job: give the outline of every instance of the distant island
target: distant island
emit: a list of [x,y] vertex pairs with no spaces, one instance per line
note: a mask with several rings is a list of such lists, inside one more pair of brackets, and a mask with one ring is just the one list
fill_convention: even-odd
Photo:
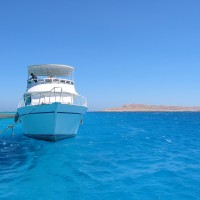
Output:
[[103,110],[106,112],[188,112],[196,112],[200,111],[200,106],[192,106],[194,107],[188,106],[175,106],[157,105],[153,105],[135,104],[129,104],[114,108],[110,108]]

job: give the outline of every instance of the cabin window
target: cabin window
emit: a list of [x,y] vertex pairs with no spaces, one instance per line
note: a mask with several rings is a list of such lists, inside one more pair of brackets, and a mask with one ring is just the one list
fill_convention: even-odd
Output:
[[31,103],[31,96],[30,96],[26,98],[25,101],[25,106],[32,104]]
[[52,82],[52,79],[45,79],[46,82]]

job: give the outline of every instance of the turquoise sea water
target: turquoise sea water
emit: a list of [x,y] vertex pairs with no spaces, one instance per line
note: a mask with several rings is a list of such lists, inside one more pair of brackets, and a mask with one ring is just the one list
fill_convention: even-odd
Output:
[[[0,135],[0,199],[5,199],[20,200],[24,199],[35,200],[45,199],[54,200],[62,199],[73,200],[124,200],[200,200],[200,113],[87,113],[83,125],[79,128],[78,135],[74,138],[64,140],[56,142],[48,142],[31,139],[24,137],[20,125],[15,128],[15,133],[14,137],[9,130],[5,135]],[[0,131],[12,122],[12,119],[0,119]]]

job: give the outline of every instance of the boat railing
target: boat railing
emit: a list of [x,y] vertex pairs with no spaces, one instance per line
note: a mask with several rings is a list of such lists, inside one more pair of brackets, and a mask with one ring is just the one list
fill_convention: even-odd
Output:
[[39,78],[37,79],[31,79],[27,80],[27,89],[28,89],[34,86],[44,84],[49,84],[53,83],[60,84],[65,84],[74,85],[74,81],[66,79],[56,78]]
[[57,102],[64,104],[76,105],[81,106],[87,106],[87,102],[86,98],[82,96],[64,92],[63,91],[61,87],[55,87],[48,91],[36,93],[32,93],[25,96],[20,100],[18,104],[18,108],[27,106],[42,105],[47,104],[51,104]]

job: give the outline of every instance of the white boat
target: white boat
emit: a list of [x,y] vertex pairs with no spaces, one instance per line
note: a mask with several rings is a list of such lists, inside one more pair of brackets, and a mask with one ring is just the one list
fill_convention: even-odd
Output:
[[27,89],[23,96],[23,99],[20,100],[18,106],[16,120],[19,120],[22,124],[23,130],[25,135],[29,137],[38,139],[54,141],[75,136],[77,132],[79,125],[82,124],[84,115],[87,110],[87,100],[83,97],[78,94],[75,89],[73,77],[74,68],[69,66],[64,65],[52,64],[46,64],[44,65],[36,65],[28,67],[28,77],[32,74],[32,78],[27,80]]

